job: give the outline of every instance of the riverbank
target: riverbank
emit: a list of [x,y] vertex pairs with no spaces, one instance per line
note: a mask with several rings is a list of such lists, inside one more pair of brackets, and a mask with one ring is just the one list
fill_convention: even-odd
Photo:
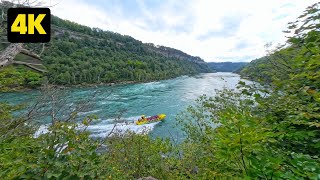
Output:
[[133,84],[141,84],[146,83],[159,81],[164,80],[168,80],[177,78],[183,76],[189,76],[198,75],[196,74],[185,74],[187,75],[182,75],[175,77],[159,79],[148,80],[142,81],[130,81],[126,80],[122,81],[117,81],[105,83],[104,82],[96,83],[86,83],[76,84],[66,85],[48,84],[46,85],[44,84],[41,86],[34,88],[27,88],[25,87],[15,88],[7,89],[9,88],[3,89],[0,88],[0,93],[20,92],[28,92],[34,90],[40,90],[48,88],[66,89],[73,88],[90,88],[108,86],[124,85]]

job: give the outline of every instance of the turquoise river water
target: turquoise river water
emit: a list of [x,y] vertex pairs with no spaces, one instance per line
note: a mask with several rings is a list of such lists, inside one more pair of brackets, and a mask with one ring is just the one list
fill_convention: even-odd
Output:
[[[207,73],[194,76],[184,76],[173,79],[146,83],[110,86],[106,86],[94,88],[70,88],[64,98],[69,107],[75,106],[75,103],[84,100],[90,102],[89,108],[82,112],[78,112],[80,117],[92,114],[97,115],[99,119],[89,126],[88,130],[91,130],[91,137],[105,137],[113,128],[115,131],[122,132],[128,130],[134,131],[138,133],[148,132],[152,137],[168,137],[180,139],[183,135],[175,120],[176,115],[187,108],[188,105],[192,105],[198,97],[204,94],[211,96],[215,96],[215,90],[220,90],[224,88],[234,89],[237,85],[240,79],[239,75],[231,73]],[[9,101],[13,103],[30,102],[34,101],[40,94],[36,91],[21,93],[7,93],[1,96],[1,101]],[[133,121],[143,114],[147,116],[159,114],[162,113],[168,115],[164,121],[140,126],[134,124]],[[45,132],[45,124],[49,123],[49,120],[42,120],[44,125],[40,128],[39,132]],[[121,122],[117,123],[115,129],[114,127],[115,119],[121,113]],[[93,92],[97,92],[93,99]]]

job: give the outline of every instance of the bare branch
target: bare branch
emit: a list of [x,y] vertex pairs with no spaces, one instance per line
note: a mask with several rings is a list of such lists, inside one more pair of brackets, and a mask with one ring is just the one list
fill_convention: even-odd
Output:
[[22,48],[20,53],[27,55],[36,59],[41,60],[41,58],[37,55],[33,53],[28,50],[24,49],[23,50]]
[[18,61],[13,61],[12,64],[15,64],[24,65],[30,68],[39,72],[45,73],[48,72],[48,71],[34,67],[33,65],[39,65],[44,66],[41,64],[28,63],[24,62]]

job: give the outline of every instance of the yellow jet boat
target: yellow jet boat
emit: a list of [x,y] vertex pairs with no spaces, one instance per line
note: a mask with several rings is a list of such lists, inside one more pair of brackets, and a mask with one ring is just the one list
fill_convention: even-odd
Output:
[[165,114],[160,114],[153,116],[149,117],[145,117],[143,114],[140,119],[135,122],[136,125],[141,125],[155,122],[164,120],[166,116]]

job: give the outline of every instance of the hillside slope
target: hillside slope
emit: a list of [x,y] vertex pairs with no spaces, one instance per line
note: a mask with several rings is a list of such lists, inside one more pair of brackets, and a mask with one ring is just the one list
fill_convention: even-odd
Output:
[[[63,20],[55,16],[52,16],[52,34],[51,41],[44,45],[44,51],[40,51],[43,64],[48,72],[42,75],[38,73],[38,77],[45,76],[51,84],[64,85],[91,84],[129,81],[134,82],[141,82],[173,78],[182,75],[188,75],[208,72],[212,71],[200,57],[195,57],[176,49],[163,46],[156,46],[151,43],[144,43],[131,37],[108,31],[104,31],[98,28],[90,28],[67,20]],[[4,81],[8,78],[12,77],[12,74],[20,73],[20,70],[15,71],[15,66],[10,66],[10,74],[6,71],[0,71],[0,74]],[[16,84],[9,88],[18,89],[18,87],[28,86],[23,79],[24,73],[22,73],[22,83]],[[25,44],[26,48],[31,49],[41,49],[39,44]],[[2,46],[0,50],[4,50],[6,46]],[[37,85],[41,84],[37,78]],[[31,69],[26,70],[31,72]]]
[[202,59],[198,57],[194,57],[183,52],[172,48],[161,46],[155,46],[152,44],[145,44],[129,36],[102,30],[97,28],[91,28],[58,18],[54,16],[52,18],[53,33],[51,41],[48,45],[47,49],[43,55],[44,62],[49,71],[48,76],[49,81],[56,84],[69,84],[92,83],[130,81],[139,81],[137,82],[171,78],[183,75],[194,74],[202,72],[210,72],[209,68]]

